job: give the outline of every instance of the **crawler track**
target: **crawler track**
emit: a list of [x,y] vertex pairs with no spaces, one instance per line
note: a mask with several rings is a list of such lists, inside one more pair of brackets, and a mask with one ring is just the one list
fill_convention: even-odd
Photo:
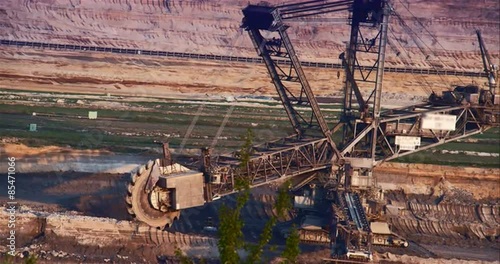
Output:
[[174,232],[164,231],[154,228],[148,227],[139,232],[145,237],[146,242],[158,245],[167,244],[171,244],[181,246],[217,246],[217,241],[215,238],[204,236],[187,234],[178,232]]

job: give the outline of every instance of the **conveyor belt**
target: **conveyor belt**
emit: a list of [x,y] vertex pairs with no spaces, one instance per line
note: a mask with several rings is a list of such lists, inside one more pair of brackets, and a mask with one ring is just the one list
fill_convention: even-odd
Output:
[[[120,48],[102,47],[78,45],[45,43],[11,40],[0,40],[0,45],[46,49],[56,49],[72,51],[102,52],[134,55],[166,57],[205,60],[230,61],[247,63],[262,64],[263,62],[261,58],[253,57],[230,56],[224,55],[201,54],[191,53],[146,50],[138,49]],[[385,67],[384,72],[420,74],[429,75],[449,75],[456,76],[479,77],[486,77],[486,74],[481,71],[476,72],[466,71],[461,71],[442,69],[425,69],[393,67]],[[342,65],[337,63],[312,62],[308,61],[300,61],[301,65],[305,67],[343,69]],[[288,64],[292,63],[288,60],[276,60],[278,64],[290,65]]]
[[358,194],[352,193],[345,193],[345,198],[347,205],[350,217],[360,231],[364,231],[369,232],[370,230],[369,223],[368,223],[364,209],[360,201],[359,196]]

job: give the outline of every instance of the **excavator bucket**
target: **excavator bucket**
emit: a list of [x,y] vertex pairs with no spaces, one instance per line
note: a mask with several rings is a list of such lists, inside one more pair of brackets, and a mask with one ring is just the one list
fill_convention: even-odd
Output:
[[[132,173],[131,181],[129,182],[126,200],[128,212],[138,221],[153,227],[163,228],[171,225],[180,215],[180,210],[187,208],[199,206],[204,204],[203,181],[203,173],[191,170],[179,164],[173,164],[165,166],[161,166],[161,161],[157,159],[139,167],[137,171]],[[156,178],[153,186],[148,186],[152,178]]]

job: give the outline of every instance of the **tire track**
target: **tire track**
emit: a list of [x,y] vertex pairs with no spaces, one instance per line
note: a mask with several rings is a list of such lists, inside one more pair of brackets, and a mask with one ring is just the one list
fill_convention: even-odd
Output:
[[495,236],[497,228],[499,224],[497,220],[500,214],[499,205],[474,205],[452,204],[441,203],[437,205],[431,204],[424,204],[413,202],[409,202],[406,209],[412,213],[401,216],[390,216],[390,222],[399,233],[406,235],[428,235],[458,240],[470,238],[477,240],[489,239]]

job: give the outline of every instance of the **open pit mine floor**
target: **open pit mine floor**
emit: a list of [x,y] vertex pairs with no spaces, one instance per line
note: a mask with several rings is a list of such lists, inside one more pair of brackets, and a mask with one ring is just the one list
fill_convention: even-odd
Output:
[[[204,231],[206,220],[211,216],[217,224],[217,212],[221,204],[235,204],[235,196],[229,196],[201,207],[182,211],[181,217],[172,227],[162,230],[147,227],[132,221],[126,210],[124,199],[129,176],[127,167],[115,168],[119,173],[105,173],[91,172],[89,167],[82,166],[89,172],[60,171],[56,172],[36,172],[36,167],[27,167],[16,176],[16,262],[30,255],[36,255],[40,263],[178,263],[174,255],[177,247],[190,257],[216,263],[218,255],[216,233]],[[386,163],[375,171],[378,186],[384,190],[387,203],[386,216],[394,231],[411,242],[407,249],[376,247],[375,263],[496,263],[500,262],[499,251],[500,216],[499,197],[499,169],[463,168],[417,164]],[[264,186],[252,190],[251,199],[243,210],[245,239],[255,240],[268,219],[275,213],[272,209],[276,193],[276,186]],[[299,263],[321,263],[330,253],[326,246],[303,245]],[[5,206],[0,211],[0,221],[3,231],[11,215]],[[284,239],[276,232],[271,243],[277,245],[278,250],[284,247]],[[265,255],[271,263],[278,263],[278,252],[265,251]],[[0,203],[5,205],[9,198],[4,191],[0,195]],[[290,210],[285,220],[291,220],[296,214]],[[0,241],[7,241],[6,232],[1,232]],[[6,242],[0,245],[1,252],[7,252]],[[0,182],[0,189],[6,189],[5,182]],[[119,155],[114,155],[115,160],[123,160]],[[1,258],[5,260],[7,255],[2,253]],[[111,157],[102,154],[102,159]]]
[[[133,221],[127,213],[124,199],[131,169],[158,155],[151,150],[153,140],[169,140],[171,148],[199,151],[199,147],[216,146],[220,150],[235,149],[241,146],[241,137],[249,127],[259,142],[288,135],[291,129],[281,103],[272,98],[277,96],[264,64],[165,57],[97,52],[89,50],[40,49],[18,45],[0,45],[0,138],[0,140],[26,144],[0,146],[0,172],[7,172],[4,156],[16,156],[16,258],[7,258],[7,224],[12,214],[8,210],[7,181],[0,182],[0,261],[22,262],[31,255],[37,256],[39,263],[179,263],[175,256],[176,247],[191,258],[217,263],[217,235],[203,230],[209,216],[217,223],[218,208],[223,204],[235,204],[235,196],[229,196],[204,206],[183,211],[179,220],[166,230],[151,229]],[[375,171],[376,183],[384,192],[387,204],[386,217],[394,232],[409,240],[410,245],[407,249],[376,247],[375,263],[500,263],[500,189],[499,128],[463,140],[402,158],[401,162],[426,164],[385,163]],[[250,1],[148,1],[109,0],[93,1],[34,1],[0,0],[0,39],[17,41],[147,50],[245,57],[256,57],[252,42],[241,29],[241,10]],[[498,39],[499,0],[469,1],[393,1],[394,8],[419,36],[417,41],[396,19],[391,26],[385,65],[389,68],[406,68],[482,72],[482,64],[474,29],[481,29],[495,65],[499,62]],[[301,60],[338,64],[350,32],[345,13],[292,22],[288,31]],[[474,83],[483,86],[485,77],[473,77],[385,72],[382,102],[384,108],[417,104],[428,98],[431,89],[439,93],[459,85]],[[272,212],[277,186],[264,186],[252,190],[251,199],[243,210],[245,239],[255,241]],[[316,97],[342,99],[345,75],[339,69],[303,67]],[[331,254],[326,246],[302,245],[298,263],[320,263]],[[319,101],[327,123],[336,124],[341,110],[340,101],[329,102]],[[265,251],[266,263],[279,263],[278,252]],[[271,243],[280,251],[285,243],[277,231]],[[99,111],[98,120],[86,119],[89,111]],[[364,95],[369,96],[372,89],[360,87]],[[37,133],[28,131],[31,124],[37,124]],[[272,5],[283,4],[281,0],[267,0]],[[297,214],[290,210],[286,220],[291,220]],[[34,150],[25,146],[50,146]],[[422,53],[422,45],[429,46],[428,51]],[[302,108],[304,116],[309,116],[309,110]]]

